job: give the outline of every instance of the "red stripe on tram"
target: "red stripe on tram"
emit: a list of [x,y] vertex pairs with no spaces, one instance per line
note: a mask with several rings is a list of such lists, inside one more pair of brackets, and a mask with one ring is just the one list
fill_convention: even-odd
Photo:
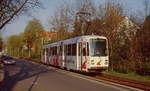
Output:
[[86,69],[86,65],[87,61],[84,61],[83,65],[82,63],[82,68]]
[[56,58],[55,63],[56,61],[55,65],[58,66],[58,56],[56,56]]

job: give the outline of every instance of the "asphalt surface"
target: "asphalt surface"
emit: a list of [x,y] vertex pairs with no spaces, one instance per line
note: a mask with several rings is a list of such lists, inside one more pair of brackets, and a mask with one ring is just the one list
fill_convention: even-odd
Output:
[[99,82],[86,80],[87,79],[83,79],[80,77],[68,75],[59,71],[56,68],[48,66],[38,64],[30,62],[26,60],[21,60],[15,59],[16,61],[16,65],[9,65],[4,67],[5,75],[4,81],[3,81],[1,86],[0,87],[0,91],[121,91],[126,90],[121,88],[107,85]]

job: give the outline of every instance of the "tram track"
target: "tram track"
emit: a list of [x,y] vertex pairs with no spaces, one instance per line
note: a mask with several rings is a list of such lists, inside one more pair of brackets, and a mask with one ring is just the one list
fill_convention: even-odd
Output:
[[123,77],[116,76],[105,74],[98,74],[94,76],[93,77],[103,80],[115,83],[128,86],[140,89],[148,91],[150,91],[150,82],[147,82],[136,80],[131,79]]

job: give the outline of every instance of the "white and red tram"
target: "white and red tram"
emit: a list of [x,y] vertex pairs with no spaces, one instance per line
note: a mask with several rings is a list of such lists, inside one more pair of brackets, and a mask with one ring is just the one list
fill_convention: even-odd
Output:
[[108,46],[108,42],[106,37],[102,36],[92,35],[85,35],[87,36],[82,36],[69,39],[64,40],[49,44],[43,46],[42,61],[44,63],[49,65],[58,66],[61,68],[65,68],[68,70],[73,70],[89,72],[99,72],[108,68],[109,64]]

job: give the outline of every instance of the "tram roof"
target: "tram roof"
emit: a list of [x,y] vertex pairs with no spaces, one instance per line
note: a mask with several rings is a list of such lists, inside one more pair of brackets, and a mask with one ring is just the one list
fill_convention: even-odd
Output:
[[79,36],[72,38],[64,40],[63,40],[56,42],[44,45],[44,48],[46,48],[50,46],[55,46],[59,45],[63,42],[65,44],[74,43],[84,41],[86,41],[92,38],[96,38],[107,39],[106,37],[97,35],[86,35],[82,36]]

